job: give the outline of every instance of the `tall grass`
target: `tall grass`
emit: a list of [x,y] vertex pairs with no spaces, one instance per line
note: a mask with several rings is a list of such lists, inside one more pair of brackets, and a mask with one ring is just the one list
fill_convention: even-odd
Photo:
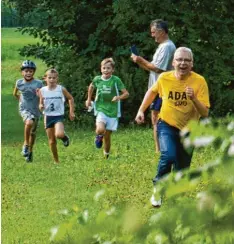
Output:
[[[42,122],[38,131],[34,154],[34,161],[31,165],[26,163],[20,153],[23,140],[23,124],[18,114],[17,102],[11,94],[16,80],[21,76],[19,69],[21,63],[25,58],[18,55],[18,49],[29,43],[31,44],[37,41],[28,36],[23,36],[14,29],[2,29],[2,153],[2,243],[49,243],[50,233],[51,228],[66,221],[67,215],[61,214],[67,209],[89,210],[90,218],[97,215],[103,203],[94,203],[93,197],[97,191],[104,189],[108,193],[104,203],[108,206],[122,204],[133,207],[138,211],[141,217],[140,223],[144,223],[155,210],[151,208],[149,201],[151,195],[152,185],[151,179],[155,174],[158,156],[154,154],[154,148],[151,129],[135,127],[127,129],[122,129],[113,134],[111,155],[109,160],[103,160],[102,150],[98,150],[93,146],[94,130],[86,130],[74,129],[66,124],[66,130],[71,138],[71,144],[68,148],[64,148],[59,140],[58,143],[59,156],[61,161],[59,166],[53,164]],[[197,154],[195,153],[192,167],[198,166],[216,157],[217,152],[210,148]],[[42,76],[46,67],[42,62],[31,57],[36,63],[38,68],[36,76]],[[171,207],[166,201],[163,207],[165,211]]]

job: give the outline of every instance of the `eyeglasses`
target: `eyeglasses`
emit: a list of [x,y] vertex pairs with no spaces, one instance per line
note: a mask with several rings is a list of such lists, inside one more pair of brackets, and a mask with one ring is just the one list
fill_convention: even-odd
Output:
[[184,62],[185,63],[189,63],[193,61],[190,59],[185,59],[179,58],[174,60],[176,60],[176,61],[180,63]]

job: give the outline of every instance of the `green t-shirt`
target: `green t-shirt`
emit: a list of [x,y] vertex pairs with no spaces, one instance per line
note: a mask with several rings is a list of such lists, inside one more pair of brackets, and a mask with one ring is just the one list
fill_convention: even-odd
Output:
[[108,80],[103,80],[101,76],[96,76],[93,80],[93,86],[97,89],[95,101],[95,114],[96,116],[97,112],[102,112],[109,117],[114,118],[121,117],[120,102],[120,101],[116,102],[112,102],[113,97],[115,96],[119,96],[119,91],[120,91],[126,88],[125,87],[121,80],[121,79],[116,76],[112,75]]

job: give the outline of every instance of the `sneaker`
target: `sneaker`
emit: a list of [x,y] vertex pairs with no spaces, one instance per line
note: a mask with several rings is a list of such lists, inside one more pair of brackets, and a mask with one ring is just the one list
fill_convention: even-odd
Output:
[[66,147],[68,147],[70,143],[70,138],[66,135],[65,134],[66,139],[65,140],[61,140],[63,141],[63,145]]
[[97,135],[95,139],[95,144],[97,148],[101,148],[103,143],[103,135]]
[[109,158],[109,154],[104,154],[104,159],[108,159]]
[[152,206],[156,208],[160,208],[162,204],[162,199],[160,198],[159,200],[155,200],[155,198],[153,194],[150,200],[152,205]]
[[26,162],[31,163],[29,162],[33,162],[33,152],[28,152],[28,154],[25,159],[26,159]]
[[29,148],[28,145],[23,145],[21,153],[24,157],[28,156],[29,152]]

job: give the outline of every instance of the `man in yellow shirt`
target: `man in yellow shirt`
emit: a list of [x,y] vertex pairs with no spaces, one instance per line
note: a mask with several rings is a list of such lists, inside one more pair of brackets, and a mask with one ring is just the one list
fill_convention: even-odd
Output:
[[[185,151],[180,140],[180,131],[187,125],[190,120],[199,120],[200,117],[207,117],[208,115],[210,105],[209,100],[209,93],[207,84],[204,77],[192,71],[193,63],[193,54],[190,48],[180,47],[175,52],[172,64],[173,64],[175,70],[163,73],[160,75],[156,84],[148,90],[140,107],[135,120],[139,124],[144,122],[144,112],[158,94],[162,99],[162,107],[159,115],[159,119],[157,126],[158,136],[161,154],[160,157],[157,174],[153,180],[154,184],[162,177],[171,171],[172,165],[174,170],[180,170],[189,167],[191,162],[192,156]],[[157,207],[161,206],[161,198],[160,201],[156,201],[152,202],[153,206]]]

